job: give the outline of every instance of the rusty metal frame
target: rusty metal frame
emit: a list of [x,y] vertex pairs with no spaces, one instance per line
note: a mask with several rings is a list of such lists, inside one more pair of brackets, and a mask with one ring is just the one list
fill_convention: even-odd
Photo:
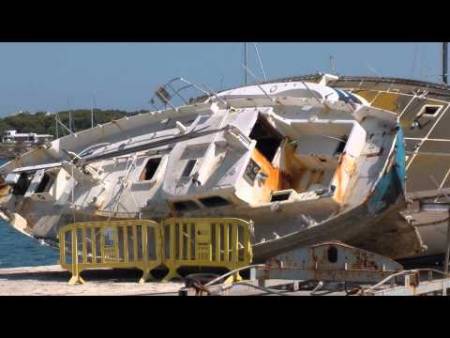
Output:
[[403,269],[400,264],[386,257],[336,241],[332,241],[318,244],[303,248],[292,250],[268,260],[265,267],[256,269],[255,278],[259,280],[275,279],[298,280],[312,280],[332,282],[348,282],[375,283]]

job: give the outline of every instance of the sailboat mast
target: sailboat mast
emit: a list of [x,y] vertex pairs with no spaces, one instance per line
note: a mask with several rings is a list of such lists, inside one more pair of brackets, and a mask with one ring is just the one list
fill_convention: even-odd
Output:
[[443,42],[442,47],[442,78],[444,83],[447,84],[448,84],[448,80],[447,76],[448,72],[448,42]]

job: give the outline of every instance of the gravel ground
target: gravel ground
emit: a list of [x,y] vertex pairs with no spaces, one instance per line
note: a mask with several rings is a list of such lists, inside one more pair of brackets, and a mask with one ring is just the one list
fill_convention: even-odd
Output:
[[0,269],[0,296],[14,295],[57,296],[80,296],[84,295],[88,296],[133,295],[178,295],[178,290],[185,285],[180,282],[148,282],[144,284],[138,284],[140,272],[136,271],[114,271],[110,270],[96,271],[86,271],[82,274],[86,283],[82,285],[69,285],[70,273],[64,270],[58,265],[50,266],[8,268]]

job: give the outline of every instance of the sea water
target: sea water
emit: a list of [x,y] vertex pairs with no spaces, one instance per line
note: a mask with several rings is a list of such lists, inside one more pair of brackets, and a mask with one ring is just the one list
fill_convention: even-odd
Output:
[[25,235],[13,229],[11,225],[3,221],[0,221],[0,268],[28,266],[53,265],[58,263],[59,254],[57,249],[43,244],[38,240]]

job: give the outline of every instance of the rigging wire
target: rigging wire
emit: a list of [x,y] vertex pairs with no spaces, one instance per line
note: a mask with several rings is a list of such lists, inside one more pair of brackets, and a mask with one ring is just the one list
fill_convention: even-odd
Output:
[[264,78],[264,81],[267,81],[266,73],[265,72],[261,57],[260,56],[257,45],[256,43],[253,43],[254,47],[261,70],[262,73]]

